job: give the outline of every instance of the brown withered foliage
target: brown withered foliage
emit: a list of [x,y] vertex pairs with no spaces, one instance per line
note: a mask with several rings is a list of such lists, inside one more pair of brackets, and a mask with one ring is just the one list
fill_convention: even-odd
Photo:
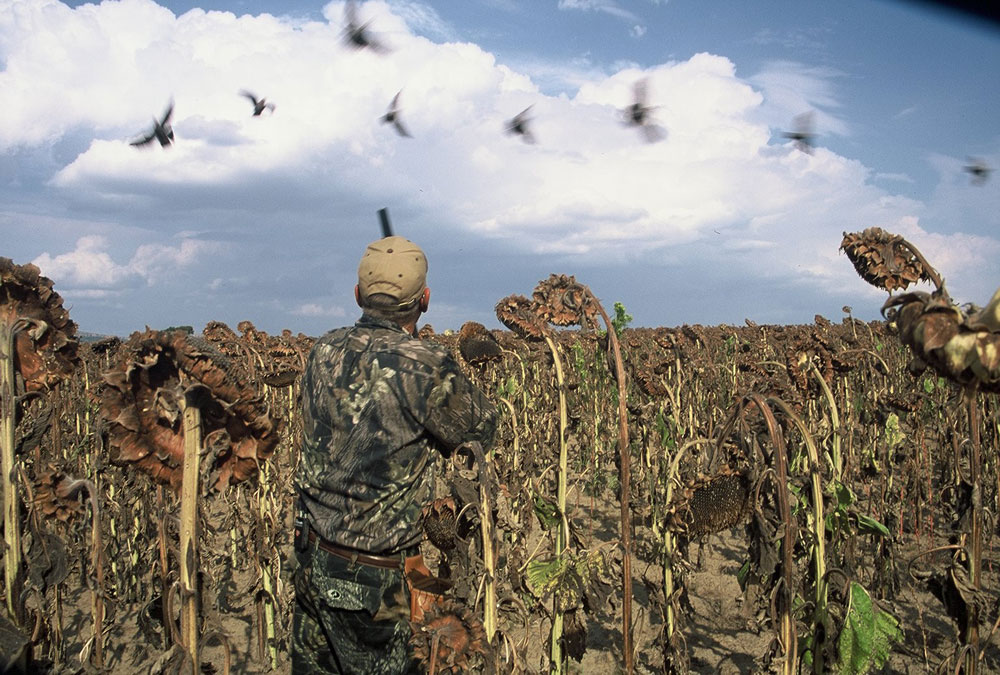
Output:
[[467,363],[474,365],[498,359],[502,356],[502,349],[496,337],[481,324],[473,321],[467,321],[460,328],[458,341],[460,354]]
[[889,233],[877,227],[870,227],[861,232],[844,233],[840,248],[845,252],[859,275],[867,282],[890,293],[898,289],[902,290],[921,280],[932,282],[941,287],[940,280],[936,272],[928,265],[919,252],[901,236]]
[[238,358],[242,358],[246,356],[244,349],[240,344],[240,336],[235,333],[227,324],[221,321],[209,321],[205,326],[202,333],[204,338],[210,342],[220,351],[228,356]]
[[243,335],[238,335],[223,322],[215,321],[209,322],[203,330],[203,336],[212,343],[224,354],[245,363],[250,378],[273,387],[289,387],[304,371],[306,358],[315,340],[301,334],[295,336],[286,328],[280,336],[273,336],[257,329],[251,321],[243,320],[237,326]]
[[26,391],[37,391],[47,389],[70,376],[79,363],[76,335],[77,327],[63,306],[63,300],[53,289],[53,282],[40,274],[39,268],[32,264],[16,265],[8,258],[0,257],[0,321],[11,327],[21,322],[14,339],[14,369],[23,379]]
[[810,398],[820,394],[820,388],[813,375],[810,362],[818,369],[822,378],[828,385],[832,385],[834,372],[833,359],[831,354],[825,345],[811,337],[800,337],[791,343],[786,353],[786,364],[789,376],[801,397]]
[[132,334],[119,351],[114,364],[104,372],[98,393],[101,414],[107,422],[108,439],[114,464],[136,466],[157,481],[179,488],[182,477],[184,446],[182,414],[185,396],[197,388],[202,390],[200,402],[205,451],[203,461],[208,483],[218,491],[257,474],[258,463],[267,459],[278,444],[281,422],[271,414],[234,362],[202,339],[192,338],[182,331],[170,333],[148,330]]
[[81,511],[81,504],[77,498],[75,489],[78,481],[68,476],[62,471],[53,467],[49,467],[39,473],[34,483],[33,497],[32,501],[35,510],[46,518],[54,518],[62,522],[67,522]]
[[285,329],[280,336],[272,336],[263,331],[258,330],[250,321],[244,320],[239,323],[237,327],[243,334],[243,341],[250,346],[264,365],[262,376],[265,382],[274,386],[280,386],[272,380],[286,378],[288,373],[292,373],[296,376],[304,372],[306,357],[314,342],[312,338],[303,335],[293,336],[290,330]]
[[579,325],[586,327],[596,327],[599,313],[597,305],[589,289],[576,281],[573,276],[551,274],[549,278],[538,283],[533,292],[533,300],[536,312],[544,322],[559,326]]
[[414,656],[428,672],[447,674],[479,672],[478,667],[487,653],[487,645],[484,628],[479,620],[468,607],[451,599],[447,599],[433,605],[420,624],[411,624],[412,634],[410,641]]
[[1000,392],[1000,288],[992,297],[986,308],[965,313],[953,303],[937,273],[925,259],[918,249],[901,237],[876,228],[868,228],[863,233],[845,234],[842,246],[863,279],[885,290],[901,289],[920,279],[931,281],[937,287],[933,293],[911,292],[890,297],[882,306],[882,314],[887,317],[899,338],[910,350],[913,356],[909,369],[915,376],[930,366],[940,375],[966,387],[976,387],[989,392]]
[[670,366],[672,362],[658,355],[654,351],[633,347],[630,343],[630,348],[635,349],[631,353],[632,357],[629,362],[632,377],[644,393],[650,397],[661,398],[668,395],[669,391],[663,383],[662,375]]
[[523,339],[541,340],[551,333],[547,323],[541,319],[533,302],[522,295],[510,295],[500,300],[495,307],[496,315],[501,322]]
[[1000,302],[1000,289],[986,309],[966,315],[950,299],[946,293],[908,293],[892,297],[883,305],[882,312],[890,321],[902,342],[909,347],[913,357],[909,367],[911,373],[918,374],[929,366],[940,375],[964,386],[973,386],[987,392],[1000,393],[1000,328],[993,317]]

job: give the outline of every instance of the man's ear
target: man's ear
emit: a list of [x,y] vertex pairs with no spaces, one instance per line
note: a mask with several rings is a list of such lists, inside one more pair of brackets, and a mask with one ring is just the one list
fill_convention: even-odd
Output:
[[359,307],[362,307],[362,303],[360,294],[360,290],[359,285],[355,285],[354,293],[356,301]]
[[428,309],[430,296],[430,289],[426,287],[425,288],[420,298],[419,304],[421,313],[425,313]]

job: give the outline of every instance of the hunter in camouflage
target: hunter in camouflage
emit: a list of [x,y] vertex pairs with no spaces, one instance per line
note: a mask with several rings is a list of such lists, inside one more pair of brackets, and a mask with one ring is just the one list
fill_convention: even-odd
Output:
[[422,535],[419,523],[421,508],[432,500],[433,477],[442,453],[468,441],[492,444],[496,422],[496,408],[466,376],[445,348],[415,339],[416,320],[427,307],[426,260],[418,246],[400,237],[387,237],[371,244],[362,258],[355,295],[364,312],[357,324],[326,333],[312,348],[302,382],[304,437],[296,484],[299,496],[300,524],[297,540],[296,600],[292,652],[294,673],[414,673],[409,647],[409,599],[402,574],[402,559],[417,552]]

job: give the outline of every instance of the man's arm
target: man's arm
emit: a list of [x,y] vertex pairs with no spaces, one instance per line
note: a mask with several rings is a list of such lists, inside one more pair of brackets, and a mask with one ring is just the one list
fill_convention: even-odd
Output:
[[485,449],[493,444],[497,422],[497,408],[478,387],[467,378],[453,359],[449,356],[441,366],[428,393],[425,426],[446,448],[453,449],[464,442],[479,441]]

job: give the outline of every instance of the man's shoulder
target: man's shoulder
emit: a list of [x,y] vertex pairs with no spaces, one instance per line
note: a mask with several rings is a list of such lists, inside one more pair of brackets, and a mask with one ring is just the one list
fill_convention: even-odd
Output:
[[368,325],[354,325],[334,329],[321,336],[313,347],[313,351],[345,350],[364,350],[410,364],[414,369],[427,368],[437,368],[451,364],[454,360],[450,352],[445,346],[432,342],[415,338],[405,332]]
[[362,337],[355,332],[356,326],[345,326],[330,330],[317,338],[310,351],[311,354],[322,353],[328,353],[332,349],[342,349],[350,340]]
[[437,368],[451,363],[452,359],[450,352],[443,346],[432,342],[411,337],[405,334],[390,333],[377,337],[373,347],[378,351],[394,357],[401,361],[408,362],[415,368],[425,367],[430,368]]

